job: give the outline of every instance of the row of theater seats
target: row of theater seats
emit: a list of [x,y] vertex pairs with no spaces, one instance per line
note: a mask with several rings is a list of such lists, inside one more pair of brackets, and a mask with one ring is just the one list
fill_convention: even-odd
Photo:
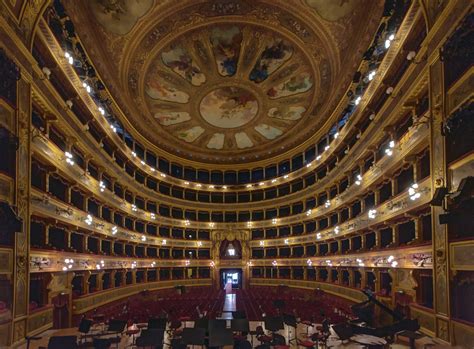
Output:
[[136,323],[140,323],[147,322],[149,318],[156,317],[166,317],[170,320],[194,320],[202,316],[206,316],[209,318],[215,318],[219,315],[223,308],[225,292],[208,287],[191,287],[183,289],[177,289],[173,288],[150,292],[146,291],[123,300],[111,303],[93,310],[94,311],[84,314],[88,318],[100,317],[106,319],[121,319]]
[[326,294],[320,291],[282,287],[254,287],[244,290],[237,290],[236,304],[237,310],[245,312],[250,321],[261,321],[264,314],[267,316],[274,316],[280,313],[286,313],[294,315],[302,321],[307,321],[313,323],[321,323],[325,317],[332,323],[339,323],[351,318],[352,314],[350,307],[351,303],[341,298]]

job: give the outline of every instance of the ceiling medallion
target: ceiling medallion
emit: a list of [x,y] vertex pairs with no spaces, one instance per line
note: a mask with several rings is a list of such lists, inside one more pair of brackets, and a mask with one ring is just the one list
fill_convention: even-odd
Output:
[[150,114],[167,134],[193,147],[193,150],[203,153],[209,150],[233,152],[253,149],[280,138],[303,120],[314,101],[315,91],[315,74],[304,52],[287,38],[277,32],[257,25],[217,23],[177,36],[157,51],[150,63],[144,78],[144,99]]

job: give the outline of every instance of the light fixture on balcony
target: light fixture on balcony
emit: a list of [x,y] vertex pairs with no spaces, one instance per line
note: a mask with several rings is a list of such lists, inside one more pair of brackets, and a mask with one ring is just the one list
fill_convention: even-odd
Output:
[[355,184],[359,186],[361,185],[362,181],[362,177],[359,173],[356,177]]
[[247,222],[247,227],[250,227],[248,228],[252,227],[252,224],[254,224],[250,221]]
[[105,114],[105,110],[100,106],[99,105],[98,109],[100,113],[100,114],[104,116]]
[[198,247],[202,247],[203,243],[202,245],[202,241],[198,241],[197,244]]
[[272,261],[272,266],[276,267],[277,265],[277,261],[275,260]]
[[275,224],[273,225],[277,224],[278,221],[277,218],[273,218],[272,220],[272,224]]
[[284,242],[284,243],[288,245],[289,243],[289,239],[285,239]]
[[92,226],[93,220],[93,219],[91,215],[89,214],[88,214],[85,220],[85,223],[90,226],[91,224]]
[[334,139],[337,139],[339,136],[339,132],[336,132],[334,135]]
[[101,268],[100,264],[96,264],[96,269],[98,270],[102,269]]
[[185,185],[188,185],[191,184],[187,181],[184,182]]
[[143,160],[142,160],[139,162],[143,165],[145,165],[145,161]]
[[131,206],[131,210],[135,212],[138,210],[135,204],[132,204]]
[[288,179],[289,175],[288,176],[287,174],[283,176],[284,179]]
[[355,99],[354,103],[355,105],[359,105],[359,104],[361,100],[361,96],[359,96]]
[[318,162],[321,158],[321,155],[317,155],[316,159]]
[[247,267],[248,265],[249,267],[252,266],[253,266],[253,265],[252,261],[248,261],[247,263]]
[[160,173],[160,176],[164,178],[166,177],[166,174],[164,173]]
[[150,217],[153,221],[154,219],[155,221],[156,217],[155,213],[150,213]]
[[321,233],[317,233],[316,236],[316,237],[318,240],[321,239]]
[[110,125],[110,127],[115,134],[117,132],[117,128],[113,125]]
[[271,183],[275,183],[277,180],[278,179],[273,179],[272,178]]
[[188,260],[186,260],[185,263],[186,266],[189,266],[190,265],[190,261]]
[[190,221],[189,220],[185,220],[184,222],[185,226],[189,226],[190,225]]
[[312,166],[312,165],[311,161],[310,163],[306,164],[307,169],[308,168]]
[[66,59],[70,65],[73,65],[74,61],[73,57],[72,56],[69,52],[66,51],[64,54],[64,55]]
[[213,189],[216,187],[213,185],[209,185],[209,187],[208,185],[209,189]]
[[131,264],[131,268],[134,269],[137,267],[137,262],[135,261],[134,260]]
[[377,214],[377,210],[373,209],[370,209],[368,212],[368,217],[369,219],[373,219],[375,218]]
[[411,200],[413,201],[421,197],[421,193],[418,190],[419,187],[417,183],[415,183],[411,185],[411,186],[408,190],[409,195]]
[[326,200],[325,204],[325,208],[329,208],[331,205],[331,204],[330,200]]
[[199,183],[195,185],[197,186],[195,187],[201,188],[202,186],[203,185]]
[[165,239],[163,239],[161,243],[162,245],[166,245],[167,244],[167,240]]
[[84,81],[82,85],[83,85],[83,86],[89,94],[90,92],[91,94],[92,89],[91,91],[91,88],[89,84],[86,84],[88,83]]
[[336,234],[339,234],[340,230],[340,229],[337,225],[334,230],[335,235]]
[[225,186],[222,186],[223,189],[227,189],[227,186],[223,185]]
[[392,156],[393,152],[393,148],[395,147],[395,142],[392,140],[391,140],[388,145],[389,146],[385,149],[385,153],[389,156]]
[[326,145],[324,149],[324,151],[326,151],[330,149],[330,145]]
[[73,155],[69,152],[67,151],[63,154],[65,154],[65,158],[66,162],[67,163],[72,166],[72,165],[76,164],[75,163],[73,159]]
[[156,168],[151,167],[150,166],[150,171],[153,172],[157,171],[154,169]]
[[213,261],[212,260],[209,264],[211,268],[215,267],[215,262]]
[[152,266],[150,267],[155,267],[156,266],[156,262],[154,260],[150,265]]
[[132,157],[136,157],[137,155],[133,150],[131,153]]
[[260,246],[264,246],[264,242],[262,239],[259,243]]
[[252,186],[252,184],[248,184],[247,183],[246,188],[251,188]]
[[310,216],[312,213],[312,209],[308,209],[306,213],[306,216]]
[[368,80],[371,81],[372,81],[376,74],[376,71],[374,70],[370,72],[369,72],[368,76]]
[[106,188],[106,187],[105,183],[101,180],[99,183],[100,192],[104,192]]
[[209,222],[209,227],[213,228],[214,226],[215,228],[215,223],[213,222]]
[[312,266],[313,263],[312,263],[311,259],[308,259],[306,262],[308,266]]
[[144,235],[141,236],[141,241],[144,242],[147,240],[146,236]]

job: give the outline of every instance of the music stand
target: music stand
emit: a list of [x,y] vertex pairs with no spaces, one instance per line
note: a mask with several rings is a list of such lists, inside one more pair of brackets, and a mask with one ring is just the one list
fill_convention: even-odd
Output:
[[216,329],[226,329],[227,325],[227,321],[226,320],[216,319],[210,319],[208,323],[208,330],[210,331]]
[[163,329],[148,329],[146,330],[142,330],[140,337],[138,337],[136,341],[136,345],[139,347],[145,347],[149,346],[154,347],[160,347],[163,345],[164,335],[165,330]]
[[232,319],[231,322],[231,329],[232,331],[241,332],[249,332],[249,320],[247,319]]
[[120,341],[120,337],[119,337],[125,329],[128,321],[124,320],[113,319],[109,321],[109,326],[108,324],[107,332],[115,333],[116,335],[115,342],[118,349],[118,347]]
[[283,321],[287,326],[292,327],[294,328],[295,332],[295,338],[291,338],[289,334],[288,336],[289,338],[288,341],[290,343],[295,342],[297,338],[296,337],[297,320],[295,316],[291,314],[283,314]]
[[163,318],[151,318],[148,320],[148,324],[147,329],[166,329],[167,321],[167,319]]
[[64,348],[73,349],[78,348],[77,343],[77,336],[54,336],[49,339],[48,345],[48,349],[66,349]]
[[333,329],[336,334],[341,341],[343,342],[350,339],[353,335],[353,331],[351,326],[349,324],[345,323],[339,323],[341,324],[336,324],[332,326]]
[[233,319],[246,319],[247,317],[245,312],[243,311],[233,311],[232,314]]
[[206,343],[205,342],[206,329],[202,328],[184,328],[182,334],[182,338],[181,342],[186,345],[197,345],[202,346]]
[[284,329],[284,325],[283,320],[281,317],[265,317],[264,320],[265,328],[270,331],[272,332],[276,332],[279,330]]
[[209,338],[209,347],[222,347],[228,345],[233,345],[234,343],[233,333],[232,330],[223,328],[216,328],[211,330],[210,329]]
[[79,325],[78,331],[81,335],[80,336],[80,343],[82,343],[82,340],[87,337],[86,336],[89,332],[93,324],[93,320],[84,318],[82,318]]
[[209,320],[205,318],[200,318],[202,319],[197,319],[194,323],[194,328],[202,328],[206,330],[208,329],[209,325]]

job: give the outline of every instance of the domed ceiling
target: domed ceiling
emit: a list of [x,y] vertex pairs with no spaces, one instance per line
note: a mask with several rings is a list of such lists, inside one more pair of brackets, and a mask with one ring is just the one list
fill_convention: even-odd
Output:
[[217,164],[238,164],[271,158],[302,145],[332,121],[328,118],[347,88],[355,71],[378,26],[383,7],[383,1],[362,0],[226,1],[195,1],[111,0],[71,1],[64,4],[88,53],[111,94],[123,113],[121,120],[137,139],[138,133],[150,143],[165,152],[186,160]]

